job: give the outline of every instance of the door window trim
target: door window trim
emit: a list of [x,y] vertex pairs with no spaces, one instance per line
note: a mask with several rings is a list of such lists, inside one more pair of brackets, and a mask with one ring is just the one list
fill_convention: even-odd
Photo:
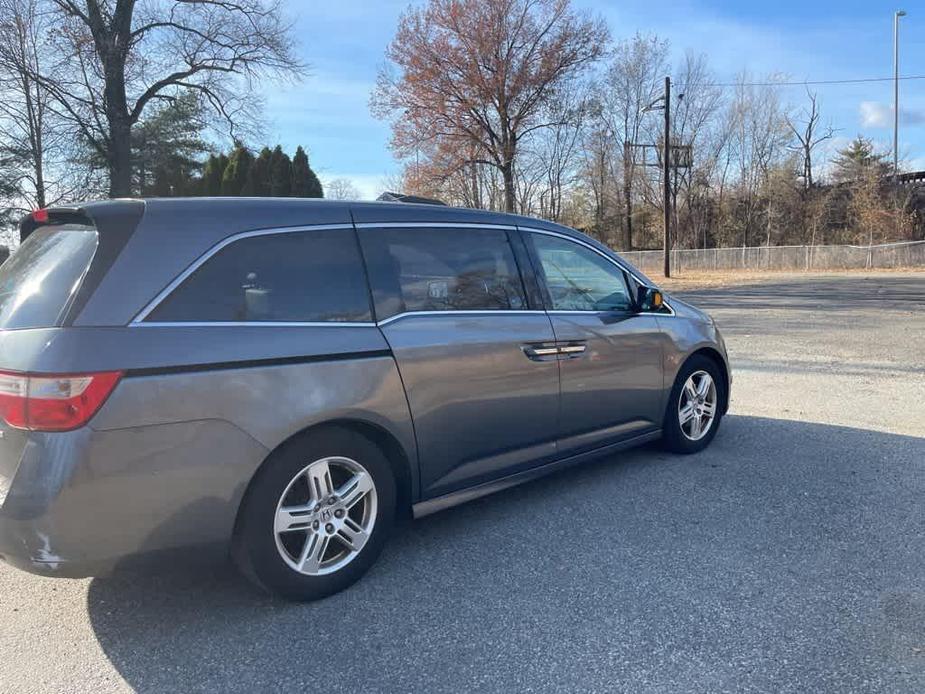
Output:
[[467,316],[490,315],[504,316],[511,315],[544,315],[547,311],[540,309],[518,309],[504,310],[482,309],[453,309],[455,310],[439,311],[426,310],[420,311],[405,311],[394,315],[382,320],[377,321],[376,325],[383,326],[396,321],[400,319],[412,316]]
[[[548,314],[576,314],[601,313],[597,311],[559,310],[536,308],[503,310],[407,311],[379,320],[345,322],[335,321],[276,322],[270,321],[158,321],[144,322],[146,318],[184,281],[217,253],[236,241],[254,237],[314,231],[407,228],[439,228],[443,229],[462,228],[506,230],[522,283],[527,294],[527,302],[532,306],[534,300],[529,290],[530,280],[536,282],[544,294],[545,288],[535,267],[524,267],[510,234],[518,234],[525,246],[531,263],[535,263],[533,245],[523,238],[524,233],[537,233],[557,237],[580,245],[598,254],[619,269],[633,277],[636,282],[645,286],[650,285],[617,260],[578,238],[567,234],[534,227],[508,224],[465,222],[367,222],[356,224],[343,223],[269,228],[239,232],[221,240],[208,249],[177,276],[136,314],[129,323],[129,327],[164,328],[193,327],[308,327],[349,328],[382,326],[409,316],[498,315]],[[666,301],[669,312],[660,316],[672,316],[676,313]],[[365,273],[365,257],[362,253],[364,268],[364,280],[371,286]],[[375,316],[375,307],[371,304],[371,315]]]

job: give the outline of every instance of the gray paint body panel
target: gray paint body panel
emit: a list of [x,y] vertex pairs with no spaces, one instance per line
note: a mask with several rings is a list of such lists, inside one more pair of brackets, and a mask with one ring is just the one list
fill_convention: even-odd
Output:
[[425,495],[441,494],[494,476],[533,465],[555,455],[559,382],[557,361],[533,361],[524,354],[523,344],[554,341],[548,316],[541,313],[500,312],[492,314],[452,315],[407,315],[382,327],[398,362],[417,432],[422,468],[422,489]]
[[106,370],[141,370],[303,357],[310,358],[387,351],[388,346],[377,326],[357,327],[278,327],[268,326],[208,327],[163,327],[64,328],[29,331],[0,331],[0,369],[54,373],[76,373]]
[[661,334],[655,315],[626,315],[589,312],[551,315],[557,340],[586,343],[586,350],[575,358],[560,361],[561,377],[561,413],[560,448],[562,453],[574,453],[601,445],[621,436],[631,436],[647,430],[660,428],[664,407],[664,393]]
[[[605,247],[575,231],[546,222],[508,215],[423,205],[346,203],[294,200],[145,200],[143,214],[108,272],[74,317],[73,327],[0,332],[0,369],[47,374],[123,370],[128,373],[88,426],[68,433],[23,432],[0,426],[0,555],[27,570],[64,575],[96,574],[128,555],[197,543],[229,540],[240,501],[252,476],[273,449],[307,427],[336,420],[359,423],[389,436],[403,451],[416,512],[427,512],[528,479],[566,464],[657,436],[666,395],[681,364],[693,352],[707,346],[726,358],[721,336],[706,315],[670,297],[675,316],[634,316],[618,322],[602,314],[567,316],[530,311],[489,314],[403,315],[377,325],[131,326],[132,319],[182,272],[215,245],[238,233],[270,228],[336,225],[353,234],[352,224],[489,224],[547,230],[578,239],[628,267]],[[523,353],[523,345],[557,340],[585,339],[590,349],[580,359],[533,361]],[[88,205],[90,213],[124,202]]]

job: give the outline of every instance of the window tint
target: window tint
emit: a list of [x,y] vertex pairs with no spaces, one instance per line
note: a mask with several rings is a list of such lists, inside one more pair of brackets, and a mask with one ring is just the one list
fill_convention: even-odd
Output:
[[98,232],[90,227],[45,227],[31,234],[14,254],[0,266],[0,329],[16,329],[58,326],[68,306],[86,274],[98,246]]
[[373,286],[378,318],[382,319],[406,311],[495,310],[517,310],[526,308],[524,289],[507,234],[502,230],[463,228],[375,229],[364,231],[362,237]]
[[235,241],[211,257],[149,314],[145,321],[196,322],[244,321],[255,322],[370,321],[369,296],[358,248],[352,230],[329,230],[260,235]]
[[538,255],[552,303],[552,309],[559,310],[599,311],[630,310],[631,304],[624,276],[620,269],[597,253],[581,245],[561,238],[543,234],[531,234]]

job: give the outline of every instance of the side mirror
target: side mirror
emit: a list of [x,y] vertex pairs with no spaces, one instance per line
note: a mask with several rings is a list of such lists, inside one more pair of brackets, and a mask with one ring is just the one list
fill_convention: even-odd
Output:
[[662,292],[656,288],[641,286],[637,289],[637,306],[641,312],[654,312],[659,310],[662,306],[664,301]]

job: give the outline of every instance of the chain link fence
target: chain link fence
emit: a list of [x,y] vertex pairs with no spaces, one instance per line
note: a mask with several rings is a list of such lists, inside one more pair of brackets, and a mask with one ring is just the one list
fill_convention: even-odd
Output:
[[[677,249],[671,251],[671,267],[673,272],[708,272],[716,270],[762,270],[785,271],[841,270],[880,268],[900,268],[925,267],[925,241],[917,241],[868,246],[833,245],[825,246],[774,246],[697,249]],[[621,256],[647,273],[660,274],[663,264],[663,252],[659,250],[646,251],[620,252]]]

